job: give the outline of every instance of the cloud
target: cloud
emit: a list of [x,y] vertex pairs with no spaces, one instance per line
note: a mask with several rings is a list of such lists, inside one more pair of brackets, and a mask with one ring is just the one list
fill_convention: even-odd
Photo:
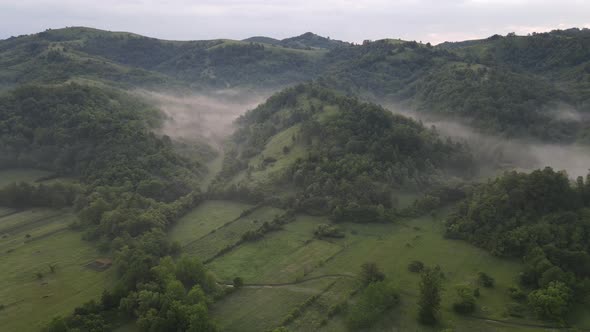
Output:
[[445,1],[425,0],[322,0],[160,0],[105,0],[99,1],[75,0],[0,0],[0,38],[67,26],[88,26],[110,30],[129,31],[160,38],[185,40],[190,39],[232,38],[240,39],[255,35],[267,35],[272,37],[283,38],[311,31],[334,38],[358,42],[365,39],[398,38],[436,42],[486,37],[495,33],[504,34],[513,31],[524,34],[536,31],[544,31],[562,27],[589,26],[587,15],[590,10],[590,2],[577,0],[449,0]]

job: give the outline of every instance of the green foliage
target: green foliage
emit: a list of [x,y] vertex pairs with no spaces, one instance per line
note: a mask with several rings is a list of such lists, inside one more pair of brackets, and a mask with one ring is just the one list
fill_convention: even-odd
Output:
[[474,294],[474,290],[466,286],[458,286],[456,289],[457,294],[457,298],[453,304],[453,310],[461,314],[469,314],[475,311],[476,306],[475,303],[476,297]]
[[385,274],[381,271],[379,269],[376,263],[368,262],[361,265],[361,278],[362,282],[366,285],[376,282],[382,282],[385,278]]
[[347,323],[351,328],[355,330],[368,327],[377,322],[380,317],[387,311],[399,303],[399,293],[395,288],[382,281],[374,282],[367,286],[361,293],[357,301],[349,307],[347,315]]
[[441,272],[439,267],[434,268],[426,267],[422,273],[419,286],[420,288],[420,295],[418,303],[419,308],[418,317],[419,322],[426,325],[433,325],[437,323],[440,309],[442,286],[442,279]]
[[553,320],[563,320],[571,304],[572,297],[571,290],[566,284],[558,281],[548,283],[547,287],[533,291],[529,294],[528,299],[530,305],[537,314],[542,318]]
[[263,151],[269,140],[275,135],[296,125],[301,127],[294,144],[305,147],[307,154],[295,161],[287,171],[274,184],[285,182],[298,188],[293,206],[298,210],[313,214],[331,214],[334,221],[373,222],[386,222],[393,219],[392,206],[392,187],[424,185],[442,180],[444,174],[449,174],[459,170],[469,173],[472,165],[471,157],[463,145],[442,139],[437,133],[408,118],[395,115],[374,104],[361,103],[357,100],[339,95],[317,84],[306,84],[287,89],[271,97],[266,102],[238,119],[239,127],[232,140],[240,149],[234,148],[224,162],[224,166],[221,177],[226,178],[246,168],[250,159]]
[[493,288],[495,284],[495,282],[494,278],[488,275],[487,273],[483,272],[479,272],[478,275],[478,282],[483,286],[487,288]]
[[242,287],[244,283],[242,278],[238,277],[235,277],[233,280],[233,287],[237,289]]
[[321,239],[324,238],[341,238],[345,237],[345,235],[341,229],[333,225],[325,224],[319,224],[314,232],[314,236],[315,236]]
[[425,267],[424,263],[420,261],[413,261],[409,264],[408,265],[408,269],[410,272],[419,273],[423,271]]
[[10,184],[0,190],[0,205],[17,208],[38,207],[43,207],[60,208],[73,205],[75,200],[81,193],[81,185],[59,182],[46,185],[44,184],[34,185],[24,182]]

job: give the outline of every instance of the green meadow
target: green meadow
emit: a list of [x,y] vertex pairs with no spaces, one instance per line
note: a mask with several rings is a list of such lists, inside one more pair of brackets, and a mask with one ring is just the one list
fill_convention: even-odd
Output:
[[101,256],[91,244],[81,239],[81,234],[70,230],[68,226],[76,217],[70,212],[66,210],[35,209],[22,211],[0,208],[0,286],[0,324],[2,331],[36,331],[53,316],[69,314],[74,308],[92,299],[97,299],[104,289],[108,289],[114,281],[114,275],[112,269],[100,272],[87,268],[85,265]]
[[[278,231],[268,233],[258,241],[244,243],[211,261],[207,266],[222,282],[230,283],[235,277],[241,277],[246,285],[214,304],[212,313],[222,331],[263,331],[284,325],[291,331],[341,331],[346,329],[346,314],[331,315],[330,311],[339,303],[354,303],[360,284],[358,280],[361,265],[366,262],[375,262],[401,294],[401,303],[376,322],[371,331],[409,331],[430,330],[416,325],[419,274],[408,271],[408,263],[418,260],[429,266],[439,265],[444,273],[444,290],[440,325],[431,331],[448,328],[458,331],[539,331],[545,323],[535,320],[531,313],[517,319],[509,315],[505,304],[511,302],[507,288],[517,284],[522,267],[520,262],[498,258],[465,242],[445,239],[442,235],[444,214],[443,210],[436,216],[401,220],[393,224],[365,224],[344,223],[338,224],[345,234],[343,239],[316,239],[313,233],[318,224],[330,222],[324,218],[301,215]],[[260,222],[271,220],[280,210],[267,207],[257,209],[250,215],[238,219],[239,210],[248,207],[238,203],[215,201],[208,201],[191,212],[184,222],[179,223],[170,233],[173,239],[182,239],[187,253],[198,256],[204,261],[226,246],[236,242],[245,231],[255,229]],[[458,315],[451,308],[456,297],[455,287],[465,285],[480,289],[476,312],[469,316]],[[495,279],[495,287],[489,289],[478,285],[478,272],[486,272]],[[576,321],[583,325],[585,311],[581,310]],[[199,230],[201,220],[208,220],[203,229]],[[294,311],[298,312],[295,318],[285,320]],[[306,303],[313,295],[318,297],[310,303]],[[214,207],[226,208],[225,213]]]

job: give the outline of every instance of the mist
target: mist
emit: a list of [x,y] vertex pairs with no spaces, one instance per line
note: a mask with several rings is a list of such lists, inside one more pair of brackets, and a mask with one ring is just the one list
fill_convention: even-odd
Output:
[[175,139],[194,140],[204,140],[215,148],[220,149],[225,138],[232,134],[234,128],[233,123],[236,118],[263,102],[271,95],[273,91],[254,91],[242,89],[227,89],[214,91],[177,94],[178,93],[144,91],[136,91],[139,95],[153,102],[167,116],[159,133]]
[[[485,177],[492,176],[502,170],[512,170],[529,171],[549,166],[557,170],[565,170],[571,178],[587,175],[590,167],[590,147],[574,144],[567,145],[546,143],[531,139],[512,139],[484,134],[464,124],[446,119],[433,118],[421,113],[403,110],[390,104],[386,107],[394,113],[410,117],[420,121],[427,127],[433,127],[442,135],[464,143],[470,147],[475,159],[480,166],[480,176]],[[150,100],[165,113],[166,119],[159,132],[175,139],[192,140],[203,140],[216,149],[221,149],[224,141],[234,130],[234,122],[236,118],[265,101],[274,91],[267,90],[226,89],[204,92],[182,93],[137,91],[141,96]],[[572,121],[583,121],[587,116],[566,108],[554,111],[555,118]]]
[[[511,139],[479,133],[476,129],[455,121],[428,118],[424,115],[408,111],[401,111],[393,107],[389,107],[394,113],[408,116],[421,121],[424,125],[429,127],[433,126],[442,135],[464,143],[470,147],[475,159],[480,166],[480,177],[491,176],[501,170],[508,170],[531,171],[549,166],[556,170],[565,170],[571,179],[587,175],[590,167],[590,147],[576,144],[554,144],[541,142],[533,139]],[[564,115],[570,120],[580,120],[581,114],[571,111]]]

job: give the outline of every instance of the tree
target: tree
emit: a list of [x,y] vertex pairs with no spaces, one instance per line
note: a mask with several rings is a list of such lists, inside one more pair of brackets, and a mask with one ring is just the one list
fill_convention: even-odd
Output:
[[538,315],[539,317],[552,320],[563,320],[565,314],[566,314],[572,299],[572,294],[570,289],[567,285],[560,281],[553,281],[548,284],[546,288],[535,290],[529,294],[528,299],[529,304]]
[[384,273],[380,271],[376,263],[370,262],[366,262],[368,263],[364,263],[361,267],[361,280],[365,283],[363,284],[367,285],[374,282],[384,281],[385,277]]
[[421,276],[421,280],[419,285],[420,289],[420,296],[418,304],[419,306],[419,313],[418,318],[421,323],[429,325],[433,325],[437,322],[440,309],[442,287],[441,272],[439,267],[434,268],[425,268]]
[[347,321],[350,327],[356,330],[357,329],[368,327],[372,324],[376,322],[379,317],[387,310],[399,303],[399,294],[396,289],[385,283],[386,282],[374,282],[367,286],[362,292],[358,301],[349,309],[348,314]]

